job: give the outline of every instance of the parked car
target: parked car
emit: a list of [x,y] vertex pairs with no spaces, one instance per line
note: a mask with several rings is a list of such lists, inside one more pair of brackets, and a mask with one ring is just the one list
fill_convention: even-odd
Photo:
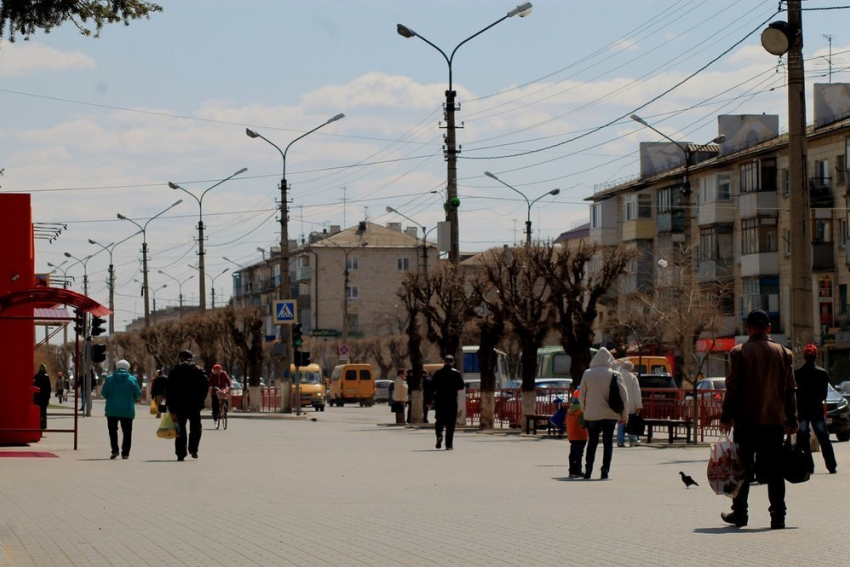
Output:
[[844,398],[850,401],[850,381],[844,381],[839,384],[836,389]]
[[394,382],[391,380],[383,379],[375,380],[375,387],[374,402],[389,402],[389,386]]
[[827,419],[827,426],[828,430],[831,434],[835,434],[838,440],[843,442],[850,441],[850,402],[846,399],[829,384],[826,403]]
[[672,375],[666,374],[638,374],[638,381],[641,389],[657,389],[661,388],[678,389],[675,380]]

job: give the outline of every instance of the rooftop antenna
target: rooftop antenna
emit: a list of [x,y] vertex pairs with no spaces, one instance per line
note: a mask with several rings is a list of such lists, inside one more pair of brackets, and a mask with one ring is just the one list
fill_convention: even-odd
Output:
[[364,206],[364,220],[367,221],[369,220],[368,213],[369,206]]
[[517,246],[517,219],[513,219],[513,247]]
[[300,218],[301,232],[301,241],[303,245],[305,242],[304,224],[303,209],[303,205],[299,205]]
[[347,226],[346,214],[347,210],[347,189],[344,185],[344,187],[342,187],[343,193],[343,228],[344,230]]
[[829,55],[827,60],[829,67],[828,75],[829,79],[829,83],[831,84],[832,76],[832,41],[834,36],[827,34],[823,34],[823,38],[827,40],[829,45]]

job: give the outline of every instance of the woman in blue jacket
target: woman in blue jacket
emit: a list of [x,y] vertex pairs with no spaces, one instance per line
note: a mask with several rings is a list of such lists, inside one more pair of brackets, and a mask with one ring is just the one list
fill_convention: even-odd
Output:
[[121,424],[122,436],[121,457],[127,460],[130,452],[132,436],[132,426],[135,415],[135,403],[141,396],[141,390],[135,378],[129,373],[130,365],[126,360],[119,360],[116,364],[116,370],[106,380],[101,391],[102,397],[106,399],[105,414],[107,418],[108,428],[112,452],[110,458],[115,459],[119,455],[118,438],[118,425]]

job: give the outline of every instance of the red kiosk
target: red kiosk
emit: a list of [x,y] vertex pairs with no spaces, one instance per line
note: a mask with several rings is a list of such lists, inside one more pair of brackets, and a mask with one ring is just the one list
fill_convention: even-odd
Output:
[[[0,390],[5,408],[0,414],[0,445],[18,445],[37,442],[41,439],[42,431],[39,427],[39,409],[33,402],[33,391],[35,325],[34,308],[53,308],[57,303],[75,307],[79,313],[88,313],[95,316],[102,316],[110,313],[109,309],[86,296],[64,289],[36,286],[34,271],[34,245],[30,198],[29,194],[1,194],[0,199],[0,342],[4,350],[3,371],[0,375]],[[76,449],[76,412],[74,429],[54,430],[74,433],[74,445]]]

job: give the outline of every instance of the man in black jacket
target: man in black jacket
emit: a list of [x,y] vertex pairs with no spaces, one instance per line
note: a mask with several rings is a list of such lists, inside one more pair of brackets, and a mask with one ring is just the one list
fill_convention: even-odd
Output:
[[803,352],[804,364],[794,372],[797,385],[797,402],[800,426],[800,441],[806,449],[810,451],[810,434],[813,429],[820,444],[826,467],[830,474],[837,474],[837,464],[826,423],[823,404],[827,397],[828,387],[828,375],[827,371],[815,365],[818,351],[814,344],[805,345]]
[[34,386],[39,388],[39,392],[34,393],[34,402],[40,407],[40,429],[47,429],[47,409],[51,394],[51,383],[44,364],[41,364],[38,372],[34,377]]
[[455,361],[453,356],[447,354],[444,358],[444,367],[434,373],[431,385],[433,393],[435,410],[435,430],[437,439],[436,448],[440,450],[443,439],[443,431],[445,427],[446,439],[446,450],[453,450],[453,436],[457,420],[458,406],[458,392],[464,390],[465,386],[463,379],[459,371],[454,368]]
[[178,435],[175,441],[175,448],[178,461],[183,461],[187,454],[187,422],[191,430],[188,436],[188,453],[197,460],[201,434],[201,411],[204,405],[209,386],[204,370],[193,363],[193,354],[185,349],[178,354],[178,363],[170,373],[167,382],[166,403],[168,411],[172,414],[172,418],[179,428]]

